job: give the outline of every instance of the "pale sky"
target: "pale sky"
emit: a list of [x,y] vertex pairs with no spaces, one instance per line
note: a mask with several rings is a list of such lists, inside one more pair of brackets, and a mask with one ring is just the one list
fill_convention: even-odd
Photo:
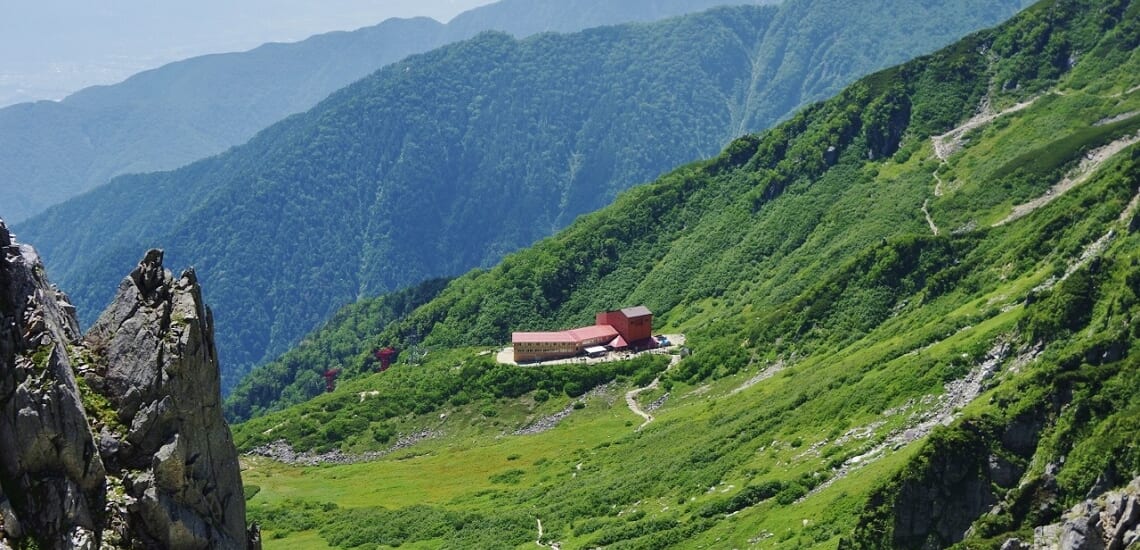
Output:
[[390,17],[427,16],[445,22],[459,13],[494,0],[52,0],[4,0],[0,2],[0,106],[35,99],[58,99],[87,85],[116,83],[139,71],[184,58],[210,53],[248,50],[266,42],[291,42],[331,30],[349,30],[372,25]]

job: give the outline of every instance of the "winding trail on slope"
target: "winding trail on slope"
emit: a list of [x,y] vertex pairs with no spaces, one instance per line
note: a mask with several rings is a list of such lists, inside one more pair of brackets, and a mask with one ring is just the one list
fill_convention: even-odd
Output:
[[935,155],[943,162],[960,149],[962,145],[961,139],[969,131],[982,126],[1004,115],[1022,110],[1033,104],[1041,96],[1038,96],[1011,106],[999,112],[994,112],[990,106],[988,98],[984,99],[979,109],[979,113],[961,125],[943,134],[931,137],[933,142]]
[[637,427],[637,431],[639,431],[648,424],[654,420],[653,416],[644,411],[636,401],[636,396],[643,392],[652,390],[658,388],[659,379],[655,379],[652,383],[644,387],[631,390],[625,394],[625,399],[630,410],[635,414],[643,418],[643,423]]
[[943,196],[943,191],[944,183],[938,173],[936,169],[932,174],[932,175],[936,182],[934,190],[934,195],[936,198]]
[[[648,385],[640,388],[636,388],[627,392],[625,398],[628,408],[635,414],[643,418],[643,422],[635,431],[639,431],[654,420],[654,417],[642,409],[637,402],[636,397],[643,392],[650,391],[658,388],[659,386],[661,375],[659,375]],[[662,374],[673,368],[681,360],[680,356],[674,355],[670,357],[670,363]]]
[[928,207],[929,199],[925,199],[921,209],[930,228],[934,236],[939,236],[939,229],[935,223],[929,212]]
[[1115,94],[1111,97],[1122,97],[1126,95],[1129,95],[1137,91],[1140,91],[1140,84],[1126,91]]
[[[945,133],[931,137],[935,156],[939,159],[940,167],[945,164],[950,156],[962,148],[962,138],[969,131],[987,124],[1004,115],[1022,110],[1033,104],[1040,96],[1032,98],[997,112],[993,111],[988,95],[982,99],[977,114],[959,126]],[[933,234],[937,237],[940,232],[929,211],[928,207],[929,199],[923,202],[921,210]],[[936,183],[933,195],[937,198],[942,196],[945,184],[936,170],[931,173]]]

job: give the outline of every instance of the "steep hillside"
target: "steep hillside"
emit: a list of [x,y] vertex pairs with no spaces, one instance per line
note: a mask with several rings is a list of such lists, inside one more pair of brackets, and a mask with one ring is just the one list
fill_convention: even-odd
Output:
[[[1032,541],[1124,538],[1137,525],[1119,493],[1088,503],[1140,476],[1140,386],[1136,322],[1140,302],[1140,5],[1129,1],[1056,0],[1039,3],[1004,26],[971,36],[947,49],[863,79],[826,103],[812,106],[771,131],[735,141],[719,157],[680,168],[487,271],[460,276],[431,301],[359,345],[419,343],[427,357],[375,375],[362,354],[328,355],[345,363],[338,391],[239,425],[234,437],[244,449],[283,439],[295,450],[342,450],[322,460],[365,462],[301,469],[260,458],[247,459],[248,473],[261,490],[250,506],[276,536],[349,548],[378,539],[389,545],[497,539],[509,547],[557,541],[562,548],[732,547],[781,548],[1025,548]],[[553,328],[585,321],[596,309],[642,302],[658,313],[659,331],[685,332],[691,356],[677,359],[655,388],[629,400],[659,407],[643,426],[619,392],[645,384],[654,371],[626,374],[580,398],[584,385],[557,368],[495,366],[485,353],[505,343],[509,330]]]
[[[392,19],[357,31],[327,33],[294,44],[268,44],[247,52],[201,56],[141,73],[119,84],[87,88],[59,102],[28,103],[0,109],[0,190],[8,198],[0,211],[11,223],[18,223],[48,207],[104,183],[117,175],[172,169],[245,142],[258,131],[294,113],[304,112],[334,91],[390,63],[489,30],[499,30],[521,37],[544,31],[570,32],[601,25],[653,20],[707,9],[725,3],[721,0],[629,0],[618,2],[591,0],[507,0],[466,12],[447,25],[428,18]],[[729,3],[752,4],[760,0],[740,0]]]
[[[794,105],[820,95],[890,57],[870,59],[861,44],[927,46],[953,35],[943,21],[953,20],[960,31],[1015,9],[1013,0],[938,3],[917,10],[901,0],[888,9],[867,10],[859,3],[830,0],[795,0],[778,8],[744,7],[721,9],[653,24],[599,28],[570,35],[545,34],[521,41],[493,33],[408,59],[336,93],[312,111],[270,127],[245,146],[173,172],[123,178],[22,224],[18,229],[37,243],[80,305],[102,302],[117,265],[127,264],[138,246],[163,246],[174,259],[197,266],[218,314],[230,322],[219,330],[219,347],[228,368],[223,384],[228,389],[255,364],[278,355],[346,302],[493,263],[506,254],[554,232],[582,214],[608,203],[617,192],[682,162],[713,153],[745,127],[770,124]],[[781,111],[763,99],[794,82],[797,88],[780,97]],[[804,72],[817,66],[840,67],[832,73]]]

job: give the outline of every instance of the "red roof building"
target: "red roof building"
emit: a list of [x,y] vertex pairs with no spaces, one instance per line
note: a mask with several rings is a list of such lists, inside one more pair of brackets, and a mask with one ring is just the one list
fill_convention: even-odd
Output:
[[651,340],[652,324],[652,314],[644,305],[611,312],[603,312],[596,314],[596,325],[557,332],[515,332],[512,336],[513,353],[515,362],[539,361],[571,357],[583,353],[586,348],[607,345],[614,349],[624,349],[632,343],[641,343],[646,340]]

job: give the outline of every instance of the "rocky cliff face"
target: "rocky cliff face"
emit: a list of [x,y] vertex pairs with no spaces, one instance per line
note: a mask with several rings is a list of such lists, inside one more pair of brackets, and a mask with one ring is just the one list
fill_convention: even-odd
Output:
[[15,244],[6,227],[0,222],[0,413],[0,548],[32,542],[47,548],[143,547],[148,548],[247,548],[256,536],[246,532],[244,501],[236,450],[221,413],[219,376],[211,317],[192,269],[176,278],[162,266],[162,251],[152,250],[121,284],[117,296],[86,336],[80,339],[75,314],[65,295],[49,285],[33,248]]
[[1035,528],[1032,543],[1011,538],[1003,543],[1002,550],[1124,550],[1140,547],[1140,478],[1136,478],[1125,488],[1107,493],[1095,499],[1088,499],[1078,504],[1063,515],[1061,522]]
[[14,243],[6,227],[0,222],[0,401],[0,542],[31,537],[47,547],[93,548],[97,543],[103,516],[105,475],[85,414],[68,351],[78,338],[77,320],[65,296],[46,282],[42,265],[32,248]]

